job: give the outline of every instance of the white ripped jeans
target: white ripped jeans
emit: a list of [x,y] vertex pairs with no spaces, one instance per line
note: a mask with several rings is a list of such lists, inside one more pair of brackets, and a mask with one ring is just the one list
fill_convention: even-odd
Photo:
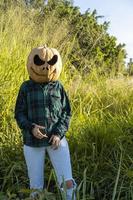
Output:
[[[76,184],[72,176],[72,172],[71,165],[69,149],[67,141],[65,137],[61,140],[61,143],[58,149],[54,150],[50,147],[52,146],[44,147],[32,147],[24,145],[24,154],[28,171],[28,175],[30,180],[30,189],[35,189],[42,190],[44,186],[44,169],[45,157],[45,153],[47,150],[50,159],[55,171],[59,185],[61,186],[62,183],[68,180],[72,180],[73,182],[73,188],[67,189],[66,192],[66,199],[68,200],[72,200],[72,197],[73,191],[76,187]],[[74,194],[74,200],[76,199]]]

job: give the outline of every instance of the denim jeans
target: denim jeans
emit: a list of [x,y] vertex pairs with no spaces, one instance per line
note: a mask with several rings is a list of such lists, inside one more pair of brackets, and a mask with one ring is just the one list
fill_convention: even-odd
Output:
[[[71,165],[69,149],[67,141],[65,137],[61,140],[61,143],[58,149],[54,150],[50,147],[52,146],[44,147],[32,147],[24,145],[24,154],[28,171],[28,174],[30,182],[30,189],[33,189],[42,190],[44,186],[44,175],[45,155],[46,150],[48,154],[55,171],[57,178],[58,183],[61,188],[62,183],[67,181],[68,180],[72,180],[73,182],[73,188],[67,189],[66,192],[66,199],[68,200],[72,200],[72,195],[73,191],[76,187],[76,184],[72,176],[72,172]],[[75,200],[75,194],[73,199]]]

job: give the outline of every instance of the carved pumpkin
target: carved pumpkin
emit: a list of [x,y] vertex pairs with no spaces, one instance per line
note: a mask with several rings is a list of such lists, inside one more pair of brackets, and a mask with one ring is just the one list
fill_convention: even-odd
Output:
[[52,48],[49,48],[45,46],[43,46],[32,49],[28,57],[27,64],[27,66],[28,72],[32,80],[33,80],[36,82],[42,83],[51,81],[55,81],[59,78],[62,68],[62,63],[61,58],[59,53],[56,49]]

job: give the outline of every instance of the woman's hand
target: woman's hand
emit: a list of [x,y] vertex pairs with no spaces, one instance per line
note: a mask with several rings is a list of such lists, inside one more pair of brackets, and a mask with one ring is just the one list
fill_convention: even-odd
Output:
[[50,142],[52,142],[52,147],[54,150],[58,149],[58,148],[60,145],[60,137],[57,135],[52,135],[49,141]]
[[34,136],[35,137],[38,139],[41,139],[49,137],[45,134],[47,133],[44,134],[39,130],[43,130],[44,132],[45,127],[41,126],[35,124],[33,130],[32,128],[32,133]]

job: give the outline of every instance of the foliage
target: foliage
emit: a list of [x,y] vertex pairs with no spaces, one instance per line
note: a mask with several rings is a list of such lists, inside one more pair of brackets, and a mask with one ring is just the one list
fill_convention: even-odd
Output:
[[132,76],[133,74],[133,61],[130,57],[130,60],[127,66],[127,70],[129,75]]
[[[0,199],[28,199],[29,192],[26,168],[23,155],[21,135],[14,119],[14,107],[19,87],[22,82],[28,78],[27,70],[25,68],[27,56],[31,48],[46,43],[50,46],[58,48],[62,56],[64,65],[61,79],[70,97],[73,113],[70,129],[67,135],[70,146],[73,170],[73,173],[78,185],[77,190],[77,200],[91,200],[89,199],[102,200],[109,199],[126,200],[133,199],[133,115],[133,85],[132,78],[128,77],[116,77],[111,74],[116,74],[116,69],[120,69],[123,65],[123,47],[120,45],[116,45],[116,38],[109,36],[106,32],[108,24],[98,25],[96,21],[96,13],[91,13],[87,12],[83,15],[67,1],[53,5],[54,1],[41,9],[22,3],[22,1],[17,1],[18,5],[12,4],[6,6],[1,3],[0,16],[0,94],[0,161]],[[56,183],[56,177],[51,169],[51,165],[48,159],[46,161],[46,174],[47,188],[39,199],[62,199]],[[91,32],[88,43],[87,41],[88,28],[87,21],[92,20]],[[84,63],[91,65],[91,70],[87,74]],[[83,28],[87,33],[84,35],[80,28],[83,24]],[[99,40],[101,31],[105,32]],[[52,14],[50,11],[52,4],[53,6]],[[62,11],[61,5],[66,10]],[[75,16],[80,16],[81,22],[79,19]],[[93,43],[95,48],[91,49]],[[97,26],[97,31],[93,28]],[[78,67],[78,71],[73,65]],[[110,69],[110,74],[106,72]],[[104,46],[104,50],[100,49]]]
[[74,36],[75,40],[71,53],[69,54],[69,58],[72,64],[79,69],[82,65],[86,73],[95,67],[100,69],[101,73],[109,73],[113,70],[115,74],[124,72],[124,60],[126,56],[126,53],[123,47],[126,45],[122,44],[117,44],[117,40],[114,36],[110,36],[107,32],[108,27],[109,23],[105,22],[99,25],[98,20],[101,16],[97,16],[96,9],[92,13],[88,10],[83,14],[81,14],[78,7],[74,7],[71,2],[62,0],[54,1],[55,0],[50,0],[44,8],[44,14],[47,19],[47,15],[51,15],[51,11],[55,11],[55,15],[60,19],[66,19],[69,23],[69,35]]

